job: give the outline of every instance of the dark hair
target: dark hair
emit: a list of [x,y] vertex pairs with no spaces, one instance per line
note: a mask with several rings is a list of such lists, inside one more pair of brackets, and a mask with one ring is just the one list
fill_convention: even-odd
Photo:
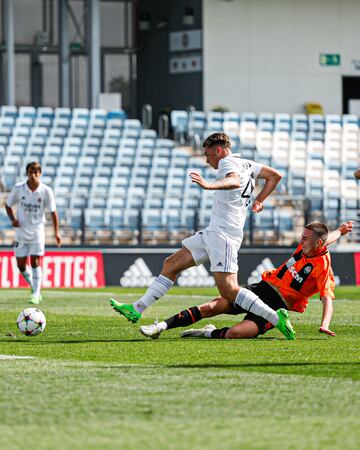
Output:
[[40,163],[39,163],[35,161],[27,164],[26,169],[26,174],[28,174],[28,171],[31,169],[35,171],[39,171],[41,173],[42,171]]
[[231,141],[228,135],[224,133],[213,133],[204,140],[203,144],[203,148],[205,148],[215,146],[220,146],[225,149],[225,148],[230,149],[231,147]]
[[329,234],[328,228],[326,225],[320,222],[313,222],[311,223],[306,225],[304,228],[312,231],[318,239],[321,239],[323,243],[325,243],[328,237],[328,232]]

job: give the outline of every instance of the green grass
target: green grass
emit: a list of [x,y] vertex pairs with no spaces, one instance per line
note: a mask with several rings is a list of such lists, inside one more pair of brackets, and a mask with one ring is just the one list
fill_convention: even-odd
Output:
[[[38,337],[23,337],[16,329],[16,315],[27,306],[28,290],[0,290],[0,355],[33,356],[33,359],[0,360],[0,449],[7,449],[185,449],[299,449],[360,449],[360,292],[358,287],[338,289],[332,328],[338,333],[335,339],[318,333],[322,309],[319,300],[312,300],[305,314],[291,314],[298,338],[296,342],[284,341],[276,329],[255,340],[229,341],[179,338],[179,330],[171,330],[154,341],[145,339],[138,331],[138,327],[117,316],[109,306],[107,300],[110,295],[119,295],[123,301],[134,301],[142,290],[116,288],[97,290],[55,290],[42,292],[45,300],[41,307],[47,318],[46,331]],[[171,293],[146,312],[141,323],[149,323],[155,318],[165,318],[187,307],[206,301],[217,292],[212,289],[174,288]],[[220,316],[210,321],[219,327],[235,323],[236,317]]]

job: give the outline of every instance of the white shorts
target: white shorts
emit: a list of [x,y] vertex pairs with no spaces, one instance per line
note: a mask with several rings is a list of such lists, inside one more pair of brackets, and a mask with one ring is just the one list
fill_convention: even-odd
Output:
[[197,266],[210,260],[210,272],[238,273],[238,252],[241,246],[241,242],[214,231],[204,230],[198,232],[182,241],[182,245],[190,251]]
[[19,241],[15,241],[14,244],[14,251],[15,257],[20,258],[29,256],[33,255],[34,256],[43,256],[45,252],[45,244],[44,242],[40,242],[30,243]]

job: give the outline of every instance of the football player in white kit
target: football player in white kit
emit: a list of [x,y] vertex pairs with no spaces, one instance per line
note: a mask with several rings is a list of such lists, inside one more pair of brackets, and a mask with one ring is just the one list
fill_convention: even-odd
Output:
[[[13,225],[16,229],[14,247],[14,251],[17,261],[17,265],[22,275],[32,289],[30,303],[35,304],[39,304],[42,300],[41,291],[42,273],[42,269],[40,265],[40,257],[44,255],[45,245],[45,209],[50,210],[57,246],[60,247],[61,243],[61,237],[59,233],[59,224],[55,201],[53,192],[51,188],[40,181],[41,173],[41,165],[37,162],[31,162],[26,167],[27,180],[18,183],[14,186],[7,199],[5,205],[6,211]],[[26,264],[29,255],[32,269],[30,272]],[[16,204],[16,218],[12,208]]]
[[[258,213],[262,211],[264,201],[276,187],[281,178],[280,173],[268,166],[243,159],[238,155],[232,155],[230,138],[224,133],[214,133],[204,141],[203,146],[207,163],[218,170],[216,181],[212,183],[208,182],[199,174],[194,172],[190,173],[191,180],[203,189],[215,191],[209,227],[183,240],[181,249],[165,260],[161,273],[152,283],[144,295],[132,304],[119,303],[114,299],[110,299],[111,306],[130,321],[136,324],[144,310],[150,306],[159,298],[167,293],[174,283],[178,274],[187,268],[210,261],[210,269],[213,273],[220,294],[230,302],[234,302],[243,309],[262,317],[279,329],[284,334],[286,339],[295,339],[295,335],[285,309],[274,310],[267,305],[255,294],[249,290],[238,285],[238,253],[243,237],[243,230],[247,209],[251,202],[251,195],[254,189],[256,178],[264,179],[265,183],[252,205],[253,212]],[[159,324],[156,323],[150,327],[156,328]]]

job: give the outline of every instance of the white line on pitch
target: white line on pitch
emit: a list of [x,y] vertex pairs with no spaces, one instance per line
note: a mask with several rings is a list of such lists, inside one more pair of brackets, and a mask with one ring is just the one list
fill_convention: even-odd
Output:
[[27,356],[9,355],[1,355],[0,353],[0,360],[7,360],[24,359],[32,359],[35,358],[31,356]]

